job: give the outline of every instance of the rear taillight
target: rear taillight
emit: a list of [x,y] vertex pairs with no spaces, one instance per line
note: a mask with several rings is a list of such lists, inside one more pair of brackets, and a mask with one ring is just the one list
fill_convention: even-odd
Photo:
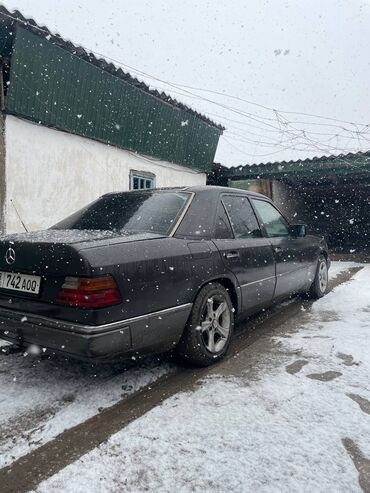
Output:
[[85,278],[70,277],[66,277],[61,289],[55,303],[84,308],[98,308],[105,307],[117,304],[121,302],[121,296],[116,283],[112,276],[101,276],[97,277]]

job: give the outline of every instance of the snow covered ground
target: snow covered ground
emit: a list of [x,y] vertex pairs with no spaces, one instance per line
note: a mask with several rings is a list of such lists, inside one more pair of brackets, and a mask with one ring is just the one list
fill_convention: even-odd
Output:
[[66,429],[73,427],[98,413],[102,409],[108,407],[162,376],[173,369],[170,365],[159,361],[155,357],[146,359],[143,363],[130,368],[121,363],[105,365],[93,365],[63,358],[41,359],[19,353],[5,356],[0,354],[0,468],[12,462],[16,459],[50,440]]
[[[275,337],[270,346],[258,346],[258,367],[255,372],[236,373],[224,372],[222,365],[194,391],[176,395],[114,435],[105,443],[39,485],[37,493],[68,492],[162,491],[201,492],[257,491],[262,492],[353,492],[370,490],[370,266],[365,266],[351,281],[341,285],[307,310],[302,303],[302,323],[298,320],[295,328]],[[343,263],[333,265],[332,275],[338,274],[344,267]],[[243,350],[247,358],[252,347]]]

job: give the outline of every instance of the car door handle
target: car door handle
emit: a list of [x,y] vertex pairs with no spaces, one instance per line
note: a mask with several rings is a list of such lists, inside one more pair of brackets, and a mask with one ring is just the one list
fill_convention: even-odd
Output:
[[226,259],[230,259],[237,258],[241,255],[239,255],[239,252],[235,251],[230,251],[232,252],[228,252],[224,254],[224,256]]

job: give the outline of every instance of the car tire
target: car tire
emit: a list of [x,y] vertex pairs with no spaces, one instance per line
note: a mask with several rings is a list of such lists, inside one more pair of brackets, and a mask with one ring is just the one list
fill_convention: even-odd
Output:
[[322,297],[326,294],[328,286],[328,266],[326,258],[322,254],[318,260],[316,272],[314,280],[307,294],[309,298],[314,299],[318,299]]
[[234,309],[229,295],[226,289],[220,283],[212,282],[203,287],[199,292],[193,305],[192,310],[180,341],[176,348],[175,353],[181,360],[190,364],[198,366],[207,366],[221,360],[225,355],[229,347],[233,335],[234,323]]

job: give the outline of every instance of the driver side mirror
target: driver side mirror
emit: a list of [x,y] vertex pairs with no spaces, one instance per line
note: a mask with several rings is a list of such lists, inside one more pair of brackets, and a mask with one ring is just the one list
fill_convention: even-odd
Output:
[[290,232],[292,236],[297,237],[302,237],[306,236],[306,225],[304,224],[296,224],[294,225],[290,225]]

